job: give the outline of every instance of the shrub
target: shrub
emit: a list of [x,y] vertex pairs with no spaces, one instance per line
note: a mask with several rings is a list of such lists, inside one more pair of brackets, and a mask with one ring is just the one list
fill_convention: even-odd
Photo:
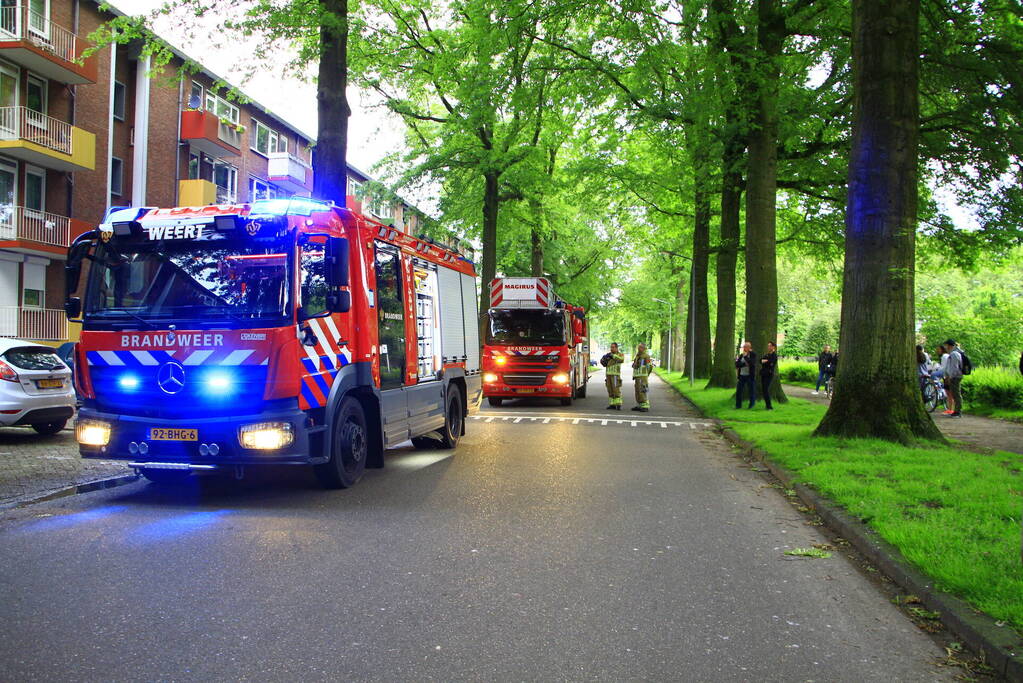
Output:
[[816,362],[811,362],[792,360],[779,361],[778,367],[778,371],[780,379],[787,382],[814,383],[818,376],[818,368]]
[[1002,367],[977,367],[971,374],[963,378],[962,389],[967,408],[971,404],[978,404],[996,408],[1015,410],[1023,410],[1023,378],[1016,369]]

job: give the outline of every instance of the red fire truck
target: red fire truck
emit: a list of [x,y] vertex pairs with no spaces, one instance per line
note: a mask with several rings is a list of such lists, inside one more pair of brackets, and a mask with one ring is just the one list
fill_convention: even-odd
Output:
[[[245,466],[268,464],[311,464],[326,487],[343,488],[358,482],[366,467],[382,467],[384,448],[411,439],[415,446],[453,448],[464,431],[465,418],[481,401],[476,282],[473,263],[458,253],[342,207],[306,199],[280,199],[248,205],[114,210],[97,229],[83,235],[69,248],[66,312],[84,326],[76,351],[76,387],[83,402],[75,430],[83,457],[129,460],[131,466],[153,481],[177,480],[195,471],[231,468],[241,477]],[[84,271],[84,295],[76,295]]]
[[531,396],[560,398],[562,405],[571,405],[573,398],[585,398],[589,364],[588,329],[584,308],[570,305],[558,299],[547,278],[496,278],[490,284],[490,302],[483,353],[483,391],[491,406],[500,406],[504,399]]

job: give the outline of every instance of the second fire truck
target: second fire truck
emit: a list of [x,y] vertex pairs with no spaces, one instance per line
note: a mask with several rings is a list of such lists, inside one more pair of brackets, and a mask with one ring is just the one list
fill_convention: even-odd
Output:
[[589,365],[588,326],[583,308],[565,303],[557,297],[547,278],[496,278],[490,284],[490,307],[487,318],[483,354],[483,391],[491,406],[500,406],[505,398],[542,397],[559,398],[562,405],[571,405],[573,398],[585,398]]

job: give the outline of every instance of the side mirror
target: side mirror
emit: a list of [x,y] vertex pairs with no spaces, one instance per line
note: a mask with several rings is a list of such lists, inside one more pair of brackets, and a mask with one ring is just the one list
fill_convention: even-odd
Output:
[[80,297],[70,297],[65,301],[64,308],[66,316],[69,320],[77,319],[81,315],[82,305]]
[[349,291],[345,290],[333,290],[327,297],[327,307],[330,312],[335,313],[344,313],[349,311],[351,306],[351,295]]
[[330,290],[349,285],[349,243],[346,238],[330,237],[327,241],[325,259],[326,275]]

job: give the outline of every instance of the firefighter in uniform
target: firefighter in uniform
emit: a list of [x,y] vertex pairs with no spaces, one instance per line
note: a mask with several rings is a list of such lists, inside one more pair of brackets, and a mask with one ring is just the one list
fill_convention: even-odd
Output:
[[632,364],[635,389],[635,399],[638,404],[631,409],[635,411],[648,412],[650,407],[648,399],[648,377],[650,373],[652,365],[652,361],[646,350],[645,344],[639,344]]
[[621,410],[622,405],[621,384],[621,366],[624,361],[624,356],[620,351],[617,343],[611,343],[610,352],[604,356],[602,360],[605,361],[606,373],[605,383],[607,390],[609,399],[608,410]]

